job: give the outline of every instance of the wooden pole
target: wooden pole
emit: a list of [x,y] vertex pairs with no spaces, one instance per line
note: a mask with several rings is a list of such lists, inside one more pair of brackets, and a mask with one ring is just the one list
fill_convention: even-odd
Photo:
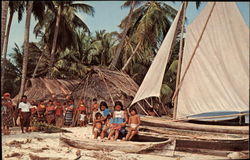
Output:
[[215,1],[214,3],[207,19],[201,34],[199,38],[195,48],[190,59],[188,64],[186,68],[179,84],[175,91],[172,99],[173,102],[176,97],[183,83],[183,81],[188,70],[190,66],[194,56],[201,40],[203,36],[205,30],[207,26],[209,20],[211,16],[213,10],[216,3]]
[[[179,50],[178,66],[177,70],[176,83],[176,88],[178,87],[180,80],[181,66],[183,54],[182,55],[183,51],[183,38],[184,28],[185,20],[186,10],[188,3],[189,2],[182,2],[184,3],[184,7],[182,17],[181,33],[180,47]],[[176,119],[177,103],[177,99],[178,101],[177,96],[174,100],[174,106],[173,115],[173,119]]]

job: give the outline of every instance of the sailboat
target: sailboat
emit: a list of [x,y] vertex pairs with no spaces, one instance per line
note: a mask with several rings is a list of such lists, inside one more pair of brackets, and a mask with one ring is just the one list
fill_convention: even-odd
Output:
[[[249,115],[249,30],[237,7],[235,2],[208,2],[206,6],[191,24],[187,26],[185,37],[185,42],[183,54],[180,54],[179,62],[180,66],[177,75],[176,89],[173,96],[174,108],[174,119],[181,120],[195,119],[206,120],[217,118],[224,118],[233,117],[241,115]],[[180,22],[185,22],[181,18],[183,19],[184,10],[186,10],[186,2],[183,3],[173,23],[147,73],[132,102],[130,106],[144,99],[151,97],[160,97],[160,91],[167,63],[170,58],[171,52],[178,28]],[[211,115],[213,113],[225,113],[228,115]]]
[[[249,136],[249,126],[228,126],[200,124],[190,123],[190,120],[197,120],[206,121],[231,119],[238,116],[249,116],[249,29],[239,11],[235,2],[208,2],[205,7],[192,23],[187,26],[186,30],[184,47],[182,47],[183,42],[180,42],[180,47],[185,49],[180,49],[177,75],[176,88],[172,100],[174,104],[174,115],[172,120],[167,120],[162,118],[146,116],[141,118],[142,125],[151,126],[144,129],[167,135],[171,134],[181,141],[179,145],[190,143],[189,147],[212,147],[209,149],[222,150],[223,146],[230,146],[234,149],[240,146],[232,146],[237,144],[245,147],[240,150],[248,150]],[[178,29],[182,26],[181,31],[183,37],[184,20],[187,2],[183,2],[163,42],[133,100],[130,107],[141,101],[151,97],[156,97],[160,98],[160,92],[166,67],[169,60]],[[215,143],[212,139],[218,135],[226,137],[227,133],[234,137],[238,137],[245,136],[242,142],[231,141],[225,144],[225,139],[221,138],[217,139]],[[199,136],[190,138],[186,143],[183,140],[183,136],[189,137],[194,134]],[[207,137],[207,139],[201,138],[200,135]]]

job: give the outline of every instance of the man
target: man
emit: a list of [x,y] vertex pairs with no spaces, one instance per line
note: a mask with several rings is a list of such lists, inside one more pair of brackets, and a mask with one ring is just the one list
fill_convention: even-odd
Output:
[[10,134],[9,127],[12,127],[13,125],[13,107],[12,102],[10,97],[10,93],[4,93],[2,100],[2,122],[4,135],[8,135]]
[[26,127],[26,130],[25,131],[27,132],[30,130],[28,130],[30,125],[30,121],[31,113],[30,111],[32,107],[30,103],[28,102],[27,101],[27,96],[25,95],[23,95],[21,101],[18,106],[20,119],[21,125],[21,129],[23,134],[24,133],[24,127]]

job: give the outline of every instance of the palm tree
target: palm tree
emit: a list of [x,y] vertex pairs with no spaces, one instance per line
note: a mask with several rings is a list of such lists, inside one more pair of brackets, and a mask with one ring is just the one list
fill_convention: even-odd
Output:
[[3,91],[4,79],[5,71],[5,67],[7,62],[6,58],[7,54],[7,50],[9,37],[10,30],[14,13],[17,12],[18,12],[18,21],[19,23],[22,19],[22,15],[24,11],[24,5],[23,1],[10,1],[9,4],[9,12],[10,14],[7,27],[6,33],[4,37],[3,53],[2,64],[1,81],[1,95]]
[[6,27],[7,17],[8,9],[9,1],[3,1],[2,4],[1,8],[2,6],[1,17],[2,15],[1,20],[1,58],[2,56],[2,50],[3,46],[4,38]]
[[[74,3],[70,1],[64,1],[60,2],[54,2],[54,6],[52,10],[51,11],[55,14],[54,18],[50,19],[50,28],[46,28],[50,30],[51,30],[50,33],[49,40],[47,41],[51,41],[51,37],[52,38],[51,55],[51,57],[49,65],[49,69],[48,78],[52,78],[53,67],[55,62],[55,53],[59,51],[59,50],[63,51],[67,48],[72,47],[79,48],[77,41],[77,37],[75,33],[74,33],[78,27],[79,28],[89,32],[89,30],[86,24],[75,14],[77,10],[78,10],[93,16],[94,11],[93,7],[90,6],[86,4]],[[63,44],[61,42],[58,44],[57,40],[58,39],[60,39],[66,45],[59,45],[59,44]],[[52,31],[53,33],[53,38],[51,36]],[[66,34],[68,36],[62,36]],[[63,33],[64,34],[59,34],[59,33]]]
[[27,11],[26,20],[25,26],[24,43],[24,54],[23,58],[22,73],[21,86],[19,95],[20,99],[21,97],[24,93],[24,89],[26,78],[27,71],[28,55],[29,39],[30,22],[31,18],[32,11],[33,5],[33,1],[29,1],[27,2],[27,6],[26,13]]
[[124,3],[122,7],[126,7],[130,6],[130,12],[129,10],[128,19],[127,17],[126,22],[124,30],[122,34],[122,37],[120,42],[118,46],[114,57],[111,63],[110,67],[111,69],[115,69],[117,66],[118,61],[120,57],[121,52],[124,44],[125,39],[131,23],[131,20],[135,7],[141,3],[140,1],[128,1]]
[[[124,46],[123,60],[125,64],[122,70],[126,68],[130,61],[134,64],[140,60],[142,65],[143,63],[147,66],[149,61],[150,63],[156,54],[158,49],[166,34],[171,25],[171,23],[177,13],[177,11],[168,5],[162,2],[149,1],[134,11],[128,33],[129,45],[128,47]],[[126,21],[127,17],[121,22],[120,27],[123,28],[126,26]],[[131,55],[131,49],[125,49],[128,48],[134,48]],[[130,68],[133,69],[132,65],[131,63]],[[135,55],[139,52],[140,54]]]

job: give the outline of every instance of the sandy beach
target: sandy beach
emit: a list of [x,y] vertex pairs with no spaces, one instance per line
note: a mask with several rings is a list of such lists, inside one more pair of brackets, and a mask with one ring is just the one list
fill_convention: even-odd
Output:
[[[20,128],[16,127],[11,130],[12,131],[11,135],[2,135],[2,159],[15,160],[19,159],[26,160],[44,159],[57,160],[71,160],[75,159],[84,160],[143,160],[167,160],[165,159],[174,160],[198,160],[227,159],[227,157],[223,157],[217,156],[196,154],[176,151],[174,156],[161,156],[153,154],[136,154],[126,153],[118,151],[107,152],[101,151],[88,150],[84,150],[66,146],[59,142],[59,138],[62,133],[51,133],[34,132],[26,133],[22,134]],[[91,125],[86,127],[62,128],[73,132],[71,133],[63,133],[73,137],[87,139],[92,139],[93,137],[91,133]]]

